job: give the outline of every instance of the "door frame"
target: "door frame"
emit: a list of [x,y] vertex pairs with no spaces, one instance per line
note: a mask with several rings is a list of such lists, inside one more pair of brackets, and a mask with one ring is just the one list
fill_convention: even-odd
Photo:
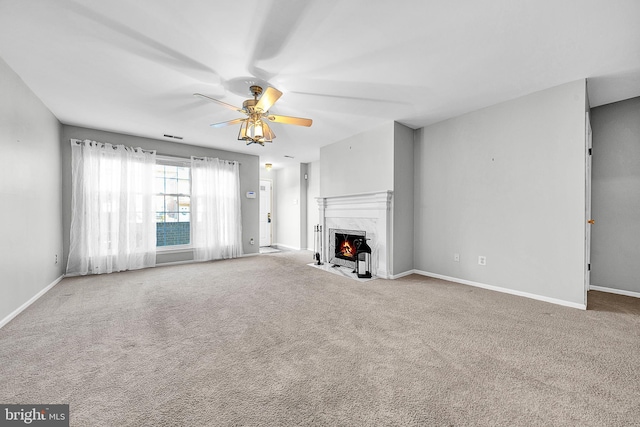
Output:
[[592,130],[590,120],[590,114],[588,110],[585,115],[585,253],[584,296],[585,308],[587,305],[587,297],[590,286],[591,256],[591,246],[592,206],[591,188],[592,186],[592,165],[593,145]]
[[[263,222],[261,217],[259,223],[260,230],[259,247],[271,246],[273,243],[273,230],[274,216],[273,193],[273,180],[266,178],[260,178],[260,187],[265,183],[269,184],[268,188],[269,198],[269,208],[271,216],[271,222],[268,222],[269,244],[267,245],[262,245],[262,232]],[[260,196],[262,199],[262,190],[260,190]],[[259,210],[262,211],[262,209]],[[262,214],[262,212],[259,213]]]

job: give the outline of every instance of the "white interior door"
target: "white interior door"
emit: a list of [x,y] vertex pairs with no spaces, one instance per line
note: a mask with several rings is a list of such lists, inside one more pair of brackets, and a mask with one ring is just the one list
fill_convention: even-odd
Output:
[[260,183],[260,246],[269,246],[273,243],[271,239],[272,233],[272,216],[271,212],[272,196],[272,182],[267,180],[261,180]]
[[592,129],[591,129],[589,113],[587,111],[586,116],[586,178],[586,195],[585,193],[586,208],[585,253],[585,304],[587,304],[587,293],[590,287],[590,279],[591,263],[590,259],[591,253],[591,227],[594,221],[591,217],[591,195],[592,161]]

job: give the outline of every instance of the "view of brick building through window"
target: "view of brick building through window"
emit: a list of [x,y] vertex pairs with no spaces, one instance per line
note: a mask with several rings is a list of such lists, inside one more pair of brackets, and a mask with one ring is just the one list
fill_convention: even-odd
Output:
[[185,166],[179,166],[163,164],[157,164],[155,174],[155,200],[157,243],[158,247],[190,244],[190,220],[191,216],[190,193],[190,168]]

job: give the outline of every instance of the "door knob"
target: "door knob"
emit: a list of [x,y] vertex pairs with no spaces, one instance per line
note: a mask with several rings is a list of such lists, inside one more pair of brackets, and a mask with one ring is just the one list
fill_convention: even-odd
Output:
[[593,219],[589,219],[587,222],[590,224],[595,224],[595,220]]

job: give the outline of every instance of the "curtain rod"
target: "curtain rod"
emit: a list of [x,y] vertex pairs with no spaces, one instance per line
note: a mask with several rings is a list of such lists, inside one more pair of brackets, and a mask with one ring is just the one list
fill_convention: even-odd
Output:
[[[223,159],[219,159],[225,161],[229,163],[236,163],[239,165],[243,164],[242,163],[238,161],[229,160]],[[199,156],[192,156],[193,159],[201,160],[205,160],[206,158],[207,157]]]
[[[99,142],[86,139],[88,140],[71,139],[71,142],[80,145],[84,142],[87,141],[90,143],[103,144],[107,144],[107,143]],[[145,153],[149,153],[154,154],[156,153],[156,150],[151,150],[143,149],[140,147],[130,147],[122,145],[126,148],[131,148],[138,149]],[[111,144],[113,149],[117,149],[118,145],[110,143],[108,143],[109,144]]]
[[[157,159],[167,161],[178,161],[189,162],[191,161],[191,157],[174,156],[170,155],[163,155],[157,154],[156,157]],[[231,163],[237,163],[238,165],[242,165],[242,163],[237,161],[221,159],[222,160]],[[204,160],[205,158],[206,157],[196,156],[191,156],[194,158],[200,160]]]
[[[183,157],[179,156],[165,155],[159,155],[159,154],[155,157],[161,160],[170,160],[168,161],[175,160],[190,161],[192,157],[193,159],[203,160],[207,157],[199,156]],[[241,162],[232,160],[221,159],[221,160],[232,163],[238,163],[239,165],[243,164]]]
[[157,158],[161,160],[175,160],[186,161],[190,161],[190,158],[188,157],[174,156],[157,154],[156,157]]
[[[202,156],[198,156],[184,157],[179,156],[163,155],[157,154],[157,150],[148,150],[139,147],[143,152],[152,153],[156,153],[156,158],[170,160],[181,160],[190,161],[192,157],[199,160],[203,160],[207,157]],[[96,141],[75,139],[71,139],[71,141],[79,145],[86,141],[93,142],[101,144],[106,144]],[[237,163],[238,165],[242,165],[242,163],[238,161],[222,159],[221,160],[231,163]],[[117,146],[112,144],[115,150]]]

